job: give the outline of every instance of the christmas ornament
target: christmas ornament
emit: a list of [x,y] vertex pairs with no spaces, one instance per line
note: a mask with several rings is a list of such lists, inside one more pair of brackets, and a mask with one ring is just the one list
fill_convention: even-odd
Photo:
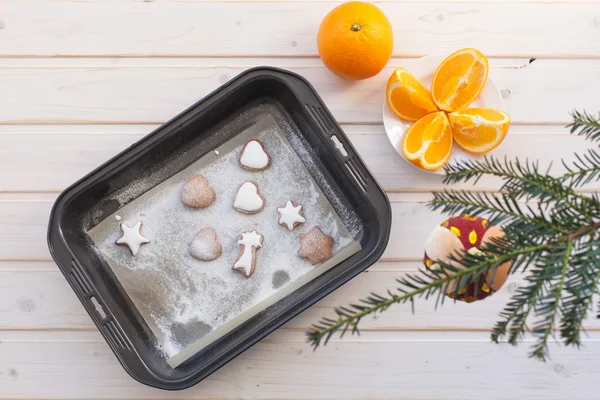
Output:
[[[450,218],[434,229],[428,238],[425,247],[424,263],[428,269],[440,261],[450,264],[458,268],[463,267],[449,257],[452,255],[459,256],[461,252],[466,251],[472,253],[480,252],[481,246],[495,238],[500,238],[505,235],[500,227],[489,225],[488,221],[482,218],[465,215]],[[469,303],[487,298],[500,289],[507,279],[509,270],[512,263],[507,261],[495,270],[482,275],[478,281],[471,283],[457,292],[455,281],[446,290],[446,294],[451,298]]]

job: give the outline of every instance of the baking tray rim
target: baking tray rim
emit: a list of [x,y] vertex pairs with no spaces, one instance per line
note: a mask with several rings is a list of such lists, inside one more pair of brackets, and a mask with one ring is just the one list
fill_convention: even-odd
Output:
[[[376,262],[383,255],[390,238],[392,213],[390,202],[385,192],[375,178],[326,106],[316,90],[308,80],[299,74],[283,69],[267,66],[258,66],[243,71],[224,84],[220,86],[106,161],[70,185],[58,195],[52,207],[49,218],[47,241],[52,258],[86,310],[90,318],[109,346],[124,370],[135,380],[148,386],[171,391],[183,390],[192,387],[209,376],[296,316],[351,280]],[[65,265],[56,252],[55,246],[59,245],[70,254],[71,260],[78,261],[65,241],[61,224],[64,211],[73,199],[105,175],[113,171],[132,157],[130,153],[142,146],[151,147],[152,141],[169,126],[187,115],[200,105],[209,101],[227,88],[256,73],[271,73],[287,75],[298,80],[308,88],[315,99],[329,116],[338,134],[342,134],[346,140],[344,145],[351,147],[353,156],[357,159],[368,174],[372,184],[370,191],[376,191],[383,201],[383,209],[376,209],[381,225],[380,235],[374,248],[312,293],[301,299],[274,318],[272,322],[253,332],[252,336],[241,342],[231,351],[215,362],[197,372],[178,379],[166,379],[155,374],[151,368],[146,367],[147,373],[158,379],[155,381],[149,380],[133,371],[120,352],[105,333],[99,321],[92,317],[94,311],[76,291],[67,275],[69,265]],[[141,362],[145,363],[136,348],[132,346],[132,351],[136,353]],[[294,89],[286,82],[279,79],[295,94]]]

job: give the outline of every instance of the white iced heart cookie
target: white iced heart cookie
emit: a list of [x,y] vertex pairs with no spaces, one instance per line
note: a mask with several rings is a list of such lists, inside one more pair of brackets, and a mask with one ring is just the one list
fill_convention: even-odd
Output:
[[258,140],[251,140],[246,143],[242,149],[238,160],[240,167],[252,171],[261,171],[269,167],[270,163],[270,157],[266,152],[262,143]]
[[191,243],[189,245],[189,251],[190,255],[197,259],[204,261],[211,261],[219,257],[222,253],[222,244],[218,241],[216,232],[213,228],[207,227],[201,229],[195,236]]
[[265,201],[263,197],[259,194],[258,186],[253,182],[246,181],[242,184],[238,190],[234,201],[233,206],[237,211],[248,214],[253,214],[263,210]]
[[238,242],[240,246],[240,252],[238,258],[231,269],[241,273],[248,278],[254,273],[256,266],[256,253],[259,248],[261,248],[264,240],[263,236],[255,230],[242,233]]
[[141,229],[142,223],[140,220],[137,224],[132,227],[130,227],[124,223],[120,224],[121,229],[123,233],[121,237],[116,241],[116,244],[128,246],[133,256],[137,254],[139,249],[142,244],[151,242],[150,240],[141,234]]
[[306,222],[306,220],[303,216],[303,206],[297,204],[290,200],[289,200],[285,206],[277,209],[278,213],[280,214],[278,222],[282,225],[286,225],[291,232],[296,226],[297,226]]

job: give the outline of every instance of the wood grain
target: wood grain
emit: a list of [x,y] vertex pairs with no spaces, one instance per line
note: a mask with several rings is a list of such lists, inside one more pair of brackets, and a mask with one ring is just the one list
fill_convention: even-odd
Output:
[[1,336],[0,355],[0,398],[56,398],[67,399],[98,398],[129,399],[217,399],[243,398],[264,399],[372,399],[376,398],[415,399],[419,398],[480,399],[484,391],[486,399],[524,398],[528,399],[569,398],[594,399],[597,386],[597,372],[600,367],[600,343],[597,338],[590,339],[581,350],[550,345],[553,356],[552,362],[544,363],[526,358],[527,342],[518,348],[489,344],[487,334],[463,333],[428,334],[421,332],[410,332],[381,334],[376,341],[355,338],[333,342],[313,353],[300,334],[278,332],[256,345],[200,384],[185,391],[168,393],[143,386],[127,376],[97,332],[34,332],[30,334],[12,333]]
[[[0,261],[29,261],[33,260],[42,261],[51,260],[46,241],[47,225],[52,203],[44,201],[12,201],[10,202],[0,202]],[[382,257],[383,261],[392,261],[421,260],[423,253],[423,246],[431,230],[447,218],[437,211],[431,211],[424,201],[416,201],[410,200],[410,193],[406,202],[401,201],[403,194],[399,194],[391,205],[392,211],[392,224],[390,242]],[[429,194],[423,199],[429,199]]]
[[[125,56],[129,57],[152,56],[266,56],[313,57],[317,55],[315,36],[320,22],[327,12],[339,3],[333,2],[139,2],[39,2],[33,6],[17,1],[2,3],[2,22],[0,56]],[[599,57],[598,8],[594,3],[510,3],[510,8],[501,3],[401,2],[378,4],[393,24],[396,56],[419,56],[436,53],[447,53],[467,45],[478,48],[490,56],[517,56],[537,57],[550,55]]]
[[[470,2],[479,3],[502,3],[513,2],[536,3],[571,3],[570,1],[564,0],[509,0],[511,1],[503,0],[464,0],[460,3]],[[194,3],[213,2],[216,0],[151,0],[154,2],[181,2]],[[432,0],[378,0],[378,3],[390,2],[399,3],[405,2],[405,3],[428,2]],[[44,0],[47,2],[62,2],[66,1],[77,2],[84,2],[97,1],[95,0]],[[148,0],[105,0],[102,2],[144,2]],[[299,2],[305,1],[306,2],[331,2],[331,0],[295,0]],[[599,0],[578,0],[575,2],[584,3],[597,3]],[[253,3],[257,0],[232,0],[228,2],[248,2]],[[41,0],[20,0],[20,2],[38,2]],[[282,0],[261,0],[264,2],[277,2]],[[13,2],[16,0],[0,0],[0,3],[7,2]]]
[[[0,192],[13,192],[60,191],[133,143],[143,137],[143,133],[136,134],[126,127],[118,126],[104,126],[78,135],[78,127],[69,127],[66,134],[54,131],[50,134],[42,133],[45,127],[37,127],[34,133],[26,133],[18,129],[16,133],[10,133],[10,127],[0,132],[0,170],[8,171],[17,166],[19,174],[7,174],[0,182]],[[342,127],[380,184],[389,192],[422,191],[438,190],[444,188],[440,176],[425,173],[413,167],[399,156],[389,142],[382,125],[364,126],[347,125]],[[563,165],[556,161],[562,158],[566,161],[574,161],[574,152],[583,153],[590,147],[590,143],[581,137],[567,135],[567,129],[556,127],[548,133],[535,133],[515,127],[493,155],[499,158],[504,157],[539,160],[541,168],[545,169],[553,162],[551,172],[557,175],[565,171]],[[498,179],[484,178],[478,184],[476,190],[496,190],[501,186]],[[473,189],[472,183],[453,186]],[[144,132],[150,132],[153,127],[146,127]]]
[[[0,281],[3,289],[0,293],[0,331],[13,330],[96,330],[95,326],[58,269],[48,261],[51,270],[37,271],[27,270],[27,263],[11,262],[12,270],[0,270]],[[414,313],[410,304],[395,305],[383,314],[374,315],[361,321],[360,327],[366,340],[372,340],[378,336],[371,336],[371,331],[489,331],[498,319],[498,315],[517,288],[525,284],[523,275],[519,274],[511,277],[499,292],[483,301],[470,304],[459,302],[455,303],[449,298],[436,310],[434,301],[419,300],[415,302]],[[394,291],[397,286],[396,280],[422,267],[421,262],[379,262],[368,270],[321,301],[285,325],[282,329],[303,331],[323,317],[333,317],[333,308],[353,303],[373,292],[383,294],[388,290]],[[584,325],[587,331],[600,331],[600,321],[591,311]]]
[[[0,399],[377,399],[596,399],[600,353],[600,320],[591,315],[584,323],[588,331],[582,351],[551,344],[552,360],[543,364],[526,358],[529,342],[517,348],[490,344],[488,331],[513,292],[523,283],[523,276],[515,275],[495,296],[474,304],[447,302],[435,312],[433,302],[416,301],[415,314],[404,304],[362,322],[363,336],[337,339],[313,354],[304,338],[304,329],[320,317],[331,316],[333,307],[354,301],[367,293],[396,287],[394,279],[417,269],[427,235],[445,217],[426,208],[429,191],[443,188],[440,177],[420,172],[403,161],[388,143],[381,121],[383,93],[389,73],[423,55],[449,52],[465,46],[477,47],[490,57],[491,77],[497,82],[513,121],[509,136],[493,155],[537,159],[546,167],[553,160],[552,173],[561,173],[560,159],[573,160],[572,153],[585,151],[591,144],[565,133],[571,109],[600,110],[600,99],[595,83],[600,81],[600,9],[598,0],[463,0],[459,1],[383,0],[377,2],[394,24],[395,52],[387,68],[375,79],[354,83],[341,81],[324,68],[318,57],[315,36],[322,17],[339,2],[324,0],[297,1],[127,0],[0,0],[0,279]],[[59,191],[245,69],[264,64],[289,69],[306,77],[313,84],[390,197],[393,215],[392,237],[382,261],[293,320],[196,387],[186,391],[169,393],[145,387],[129,377],[122,369],[54,263],[47,250],[46,231],[51,206]],[[487,179],[478,183],[476,190],[496,191],[500,182]]]
[[[0,99],[0,123],[161,123],[171,118],[227,81],[243,71],[246,67],[152,67],[88,68],[0,68],[0,87],[14,95]],[[490,75],[497,83],[504,97],[507,111],[511,116],[513,124],[555,124],[566,125],[570,120],[569,112],[575,108],[593,110],[600,109],[600,99],[589,84],[600,80],[600,61],[580,64],[537,60],[522,67],[493,67]],[[313,67],[293,66],[288,68],[302,75],[313,84],[339,123],[372,124],[382,122],[382,110],[386,81],[394,68],[388,68],[372,79],[351,84],[334,76],[325,68],[317,65]],[[287,67],[284,59],[274,66]],[[391,60],[390,65],[400,67]]]

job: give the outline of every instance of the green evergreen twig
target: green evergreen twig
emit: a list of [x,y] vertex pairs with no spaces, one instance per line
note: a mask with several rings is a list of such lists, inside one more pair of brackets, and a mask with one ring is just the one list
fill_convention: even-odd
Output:
[[[335,309],[337,319],[324,318],[308,330],[307,337],[314,348],[326,343],[338,331],[342,336],[351,328],[353,334],[359,334],[358,323],[367,315],[385,310],[394,304],[412,302],[421,297],[428,299],[435,296],[436,305],[443,301],[449,290],[459,292],[507,262],[512,261],[510,273],[529,271],[524,279],[526,283],[515,292],[500,314],[500,319],[492,329],[491,338],[496,343],[506,336],[508,343],[515,345],[529,332],[537,338],[530,355],[543,360],[549,356],[548,343],[558,325],[561,340],[567,345],[579,346],[583,321],[591,309],[593,296],[599,292],[600,274],[600,200],[598,194],[584,195],[574,189],[600,179],[600,154],[592,148],[585,155],[576,155],[576,162],[562,162],[568,172],[555,178],[548,170],[541,171],[537,163],[503,160],[487,157],[482,161],[465,161],[446,166],[445,184],[471,182],[475,184],[483,177],[496,177],[504,181],[499,194],[469,192],[462,190],[446,190],[436,193],[428,206],[448,214],[467,214],[484,217],[503,228],[505,236],[485,244],[478,254],[463,253],[451,255],[451,263],[437,262],[433,268],[423,269],[415,274],[410,273],[397,281],[399,286],[384,296],[374,293],[355,304]],[[600,116],[574,111],[571,132],[584,136],[592,142],[600,141]]]

